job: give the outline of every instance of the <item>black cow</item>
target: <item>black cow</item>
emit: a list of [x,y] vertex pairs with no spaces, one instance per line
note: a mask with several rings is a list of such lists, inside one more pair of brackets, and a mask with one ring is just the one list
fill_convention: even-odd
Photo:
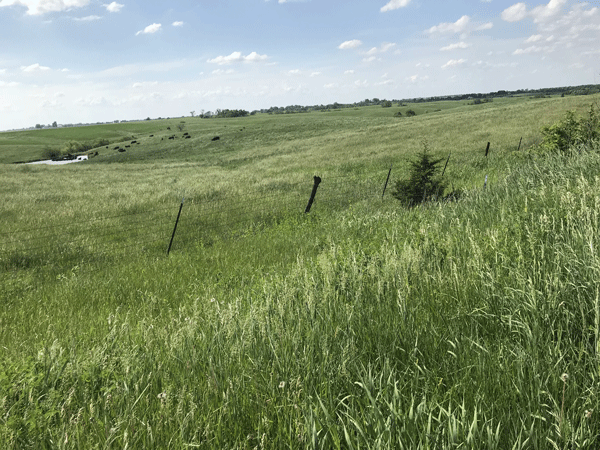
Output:
[[215,141],[220,140],[220,137],[218,136],[216,136],[212,138],[212,141]]

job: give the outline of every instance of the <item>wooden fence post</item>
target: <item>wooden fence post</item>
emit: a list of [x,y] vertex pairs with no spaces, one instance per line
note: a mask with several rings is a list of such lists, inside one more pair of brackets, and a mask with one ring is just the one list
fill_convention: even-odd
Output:
[[384,187],[382,195],[382,200],[383,200],[386,190],[390,177],[392,169],[393,162],[390,166],[390,167],[386,181]]
[[485,157],[487,157],[489,152],[490,145],[490,141],[489,143],[488,141],[485,153]]
[[167,253],[167,255],[169,255],[174,238],[181,213],[184,202],[184,199],[182,199],[177,217],[174,228],[171,238],[168,248]]
[[518,148],[517,152],[518,151],[520,151],[520,149],[522,141],[522,137],[521,136]]
[[314,176],[314,183],[310,198],[305,210],[305,213],[309,213],[316,194],[319,185],[321,181],[321,178],[317,176]]
[[445,173],[445,171],[447,167],[451,154],[451,151],[450,153],[445,164],[441,177],[443,177]]

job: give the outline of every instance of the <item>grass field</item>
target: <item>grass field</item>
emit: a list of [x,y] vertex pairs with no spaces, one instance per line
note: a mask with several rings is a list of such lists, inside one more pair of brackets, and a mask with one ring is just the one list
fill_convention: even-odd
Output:
[[[235,119],[177,119],[0,134],[0,443],[1,448],[360,448],[453,449],[597,448],[600,443],[600,342],[599,257],[600,157],[595,146],[570,158],[528,151],[541,139],[540,126],[558,121],[570,109],[584,113],[599,96],[539,99],[511,98],[480,105],[448,101],[389,108],[371,107],[279,116],[261,115]],[[451,156],[446,179],[467,193],[458,202],[404,209],[388,194],[380,196],[391,163],[393,181],[407,174],[409,159],[422,148],[424,138],[437,157]],[[37,159],[44,147],[102,138],[111,141],[90,161],[63,166],[15,165],[11,162]],[[323,178],[311,214],[303,214],[315,174]],[[182,198],[186,199],[171,255],[165,253]],[[416,110],[416,117],[393,117],[396,111]],[[487,142],[491,143],[489,158],[483,157]],[[120,154],[114,146],[132,145]]]

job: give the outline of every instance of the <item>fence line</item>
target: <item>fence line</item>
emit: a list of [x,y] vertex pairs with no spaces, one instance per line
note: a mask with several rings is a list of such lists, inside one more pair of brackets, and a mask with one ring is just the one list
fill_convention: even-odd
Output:
[[[167,249],[177,214],[178,203],[167,207],[106,216],[14,230],[0,232],[0,271],[12,270],[26,267],[52,265],[61,266],[60,262],[65,259],[69,265],[74,260],[100,258],[109,255],[115,255],[124,249],[144,249],[156,247],[156,251],[163,254]],[[224,196],[218,198],[202,200],[196,198],[185,202],[173,244],[174,250],[180,242],[187,243],[205,239],[213,240],[230,237],[246,231],[248,225],[257,224],[258,228],[278,220],[291,213],[302,214],[310,195],[313,179],[299,182],[275,184],[271,193]],[[313,213],[325,212],[345,207],[352,203],[368,199],[381,200],[382,180],[348,176],[323,177],[312,208]]]

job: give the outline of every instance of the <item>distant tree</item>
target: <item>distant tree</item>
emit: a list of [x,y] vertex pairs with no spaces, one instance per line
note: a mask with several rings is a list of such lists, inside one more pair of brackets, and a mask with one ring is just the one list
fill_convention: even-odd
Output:
[[59,160],[62,155],[61,151],[59,149],[51,148],[53,147],[45,146],[42,152],[42,158],[46,160]]
[[385,108],[390,107],[392,107],[392,102],[388,100],[386,100],[381,102],[381,106]]
[[195,111],[191,111],[191,117],[195,117]]
[[55,120],[52,124],[52,127],[57,128],[57,126],[58,126],[56,121]]
[[185,126],[185,122],[181,121],[178,125],[177,123],[177,128],[179,131],[183,131],[183,130]]
[[423,141],[423,150],[417,156],[417,161],[410,161],[410,171],[408,179],[398,180],[392,193],[392,195],[400,201],[405,207],[412,207],[421,203],[439,198],[443,196],[446,186],[438,174],[440,165],[443,159],[432,159],[430,155],[427,141]]
[[43,127],[44,126],[40,124],[36,124],[35,127],[37,129],[42,129]]

